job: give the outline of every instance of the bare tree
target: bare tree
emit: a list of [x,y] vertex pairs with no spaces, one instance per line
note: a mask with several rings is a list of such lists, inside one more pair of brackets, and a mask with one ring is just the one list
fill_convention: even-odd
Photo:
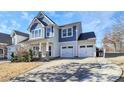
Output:
[[112,28],[112,32],[106,33],[103,40],[104,47],[105,47],[110,44],[112,44],[114,47],[114,52],[124,52],[123,40],[124,38],[124,17],[122,16],[118,16],[120,17],[116,17],[114,20],[114,22]]

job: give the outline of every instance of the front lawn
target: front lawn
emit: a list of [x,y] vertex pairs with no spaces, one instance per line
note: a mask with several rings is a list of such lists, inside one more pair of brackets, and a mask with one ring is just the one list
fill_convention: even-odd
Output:
[[1,82],[8,81],[12,78],[21,74],[32,69],[41,65],[41,63],[33,62],[28,62],[30,63],[26,62],[28,63],[22,62],[20,63],[4,63],[0,64],[0,80]]
[[115,63],[121,67],[123,71],[123,75],[122,76],[118,81],[119,82],[124,82],[124,56],[120,56],[122,57],[118,57],[108,58],[110,60],[114,63]]

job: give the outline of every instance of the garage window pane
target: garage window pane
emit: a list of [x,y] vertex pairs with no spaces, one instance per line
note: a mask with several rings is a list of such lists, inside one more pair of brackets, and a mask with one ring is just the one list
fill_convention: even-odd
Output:
[[93,45],[89,45],[86,47],[93,47]]
[[85,48],[85,46],[80,46],[80,48]]
[[68,46],[68,48],[73,48],[73,46]]
[[62,49],[65,49],[67,47],[62,47]]

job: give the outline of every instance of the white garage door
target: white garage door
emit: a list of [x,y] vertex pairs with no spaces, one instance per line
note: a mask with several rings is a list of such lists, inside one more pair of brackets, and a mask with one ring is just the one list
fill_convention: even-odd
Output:
[[61,57],[73,57],[73,46],[62,46],[61,49]]
[[92,45],[88,45],[90,46],[87,46],[87,56],[93,56],[94,52],[93,46]]
[[78,53],[79,57],[86,57],[93,56],[93,45],[89,45],[87,46],[79,46],[79,50],[78,52],[79,54]]

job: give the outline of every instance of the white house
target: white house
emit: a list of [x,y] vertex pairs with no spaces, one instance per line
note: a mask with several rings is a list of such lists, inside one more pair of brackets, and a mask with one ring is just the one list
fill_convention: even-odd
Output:
[[[42,57],[50,56],[48,57],[50,58],[54,58],[58,57],[67,58],[81,57],[85,57],[96,56],[96,37],[94,32],[91,32],[83,33],[82,28],[81,22],[78,22],[67,24],[60,26],[58,25],[42,12],[41,12],[33,19],[28,28],[29,34],[29,38],[28,35],[22,38],[23,35],[22,34],[17,37],[17,32],[14,34],[12,34],[12,41],[14,42],[13,45],[12,45],[7,48],[9,48],[8,50],[12,50],[10,49],[14,47],[12,46],[20,45],[20,46],[22,45],[27,47],[27,49],[31,49],[35,51],[40,52]],[[11,51],[8,53],[8,57],[10,57],[10,53],[12,53],[12,51]]]

